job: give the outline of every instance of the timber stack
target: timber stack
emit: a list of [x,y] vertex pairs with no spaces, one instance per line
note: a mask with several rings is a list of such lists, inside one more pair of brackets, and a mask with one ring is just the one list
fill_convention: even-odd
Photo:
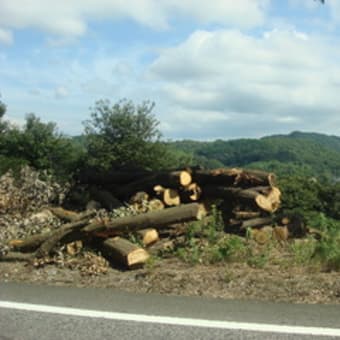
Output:
[[[144,171],[112,171],[100,174],[90,171],[81,177],[82,184],[87,186],[91,199],[81,212],[70,211],[60,207],[55,207],[48,209],[64,223],[57,229],[20,239],[13,239],[8,242],[10,250],[1,256],[0,260],[13,260],[38,261],[53,254],[56,248],[62,244],[66,246],[67,252],[71,254],[84,243],[98,250],[114,263],[123,265],[130,268],[144,264],[154,249],[165,247],[171,238],[180,237],[185,233],[187,222],[204,219],[214,205],[222,211],[226,232],[244,233],[250,228],[260,229],[264,226],[273,225],[273,213],[279,208],[281,191],[276,187],[274,174],[262,171],[233,168],[223,168],[211,170],[204,170],[200,168],[188,168],[179,170],[154,172]],[[103,217],[97,212],[99,207],[114,211],[129,206],[135,213],[126,216],[110,217]],[[131,242],[131,237],[139,243]]]

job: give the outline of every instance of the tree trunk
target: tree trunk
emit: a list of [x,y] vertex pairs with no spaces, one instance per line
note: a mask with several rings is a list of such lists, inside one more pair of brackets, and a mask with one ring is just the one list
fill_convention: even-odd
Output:
[[81,228],[88,224],[91,218],[86,218],[79,221],[71,222],[63,225],[59,229],[44,233],[36,235],[31,236],[25,239],[19,240],[10,240],[9,245],[14,249],[22,251],[31,251],[35,250],[40,247],[45,243],[40,252],[44,252],[52,246],[53,247],[58,241],[69,233]]
[[235,186],[246,188],[257,186],[275,186],[275,175],[264,171],[254,170],[245,170],[238,168],[218,168],[220,169],[208,170],[199,170],[193,171],[193,181],[198,183],[201,185],[212,185]]
[[100,189],[96,187],[92,186],[91,188],[90,186],[90,194],[92,199],[100,203],[102,207],[110,211],[114,209],[119,208],[123,206],[123,203],[116,198],[112,193],[106,190]]
[[252,228],[259,227],[272,224],[274,222],[273,221],[272,217],[262,217],[258,218],[255,218],[247,220],[242,221],[232,220],[230,222],[230,226],[236,226],[240,228],[240,230],[245,230],[248,228]]
[[259,217],[261,213],[260,212],[252,211],[235,211],[234,209],[233,213],[234,217],[239,220],[244,220],[251,219]]
[[231,201],[235,201],[237,199],[246,204],[255,203],[258,207],[267,212],[274,212],[278,209],[280,202],[280,193],[279,189],[275,187],[271,189],[270,193],[266,196],[262,194],[260,194],[256,191],[251,189],[245,189],[229,187],[215,186],[207,186],[202,189],[203,193],[206,197],[220,198]]
[[190,173],[186,171],[172,171],[170,172],[164,172],[156,173],[148,177],[143,178],[139,180],[126,185],[122,187],[116,191],[117,195],[125,197],[135,193],[139,191],[144,191],[148,193],[153,193],[154,186],[160,185],[166,188],[170,188],[177,189],[182,186],[186,186],[190,184],[192,179]]
[[202,219],[206,214],[205,210],[199,203],[192,203],[157,211],[153,211],[135,216],[130,216],[113,219],[112,221],[105,223],[101,221],[99,222],[95,222],[83,229],[85,232],[94,232],[108,230],[115,230],[134,231],[147,228],[152,228],[159,229],[170,224]]
[[114,237],[116,238],[111,238],[103,242],[102,245],[104,255],[113,260],[113,261],[117,261],[125,266],[129,268],[144,264],[147,260],[149,258],[149,254],[143,249],[123,238],[119,237]]

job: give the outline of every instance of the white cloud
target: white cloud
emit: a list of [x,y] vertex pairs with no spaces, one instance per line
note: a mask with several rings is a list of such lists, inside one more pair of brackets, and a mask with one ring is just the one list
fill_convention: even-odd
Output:
[[4,44],[9,45],[13,43],[13,36],[11,31],[0,28],[0,45],[1,43]]
[[262,24],[264,19],[264,12],[269,0],[240,0],[236,1],[222,0],[215,0],[213,5],[205,0],[132,0],[128,1],[116,0],[58,0],[51,5],[51,1],[41,0],[0,0],[0,24],[4,27],[18,29],[33,27],[56,35],[67,36],[80,36],[86,32],[89,20],[113,20],[123,18],[129,18],[143,25],[159,29],[168,28],[171,17],[179,17],[183,16],[190,17],[201,23],[214,23],[232,25],[247,28]]
[[[220,121],[229,130],[236,124],[239,129],[261,124],[264,131],[266,124],[278,127],[280,123],[298,128],[309,127],[315,130],[317,122],[322,120],[322,126],[334,131],[332,124],[340,106],[339,85],[336,80],[340,71],[340,63],[336,60],[340,53],[336,43],[332,45],[317,38],[294,30],[288,31],[274,30],[266,33],[261,37],[250,36],[234,30],[221,30],[213,32],[197,31],[181,44],[163,50],[151,66],[149,72],[159,84],[165,98],[173,105],[169,111],[176,107],[182,112],[182,120],[191,125],[194,110],[198,118],[204,111],[208,116],[211,111],[218,112],[229,120],[227,124]],[[205,122],[198,119],[201,132],[206,128]],[[217,130],[221,127],[215,124]]]
[[68,96],[69,94],[68,90],[64,87],[62,86],[60,86],[55,89],[55,98],[60,99]]

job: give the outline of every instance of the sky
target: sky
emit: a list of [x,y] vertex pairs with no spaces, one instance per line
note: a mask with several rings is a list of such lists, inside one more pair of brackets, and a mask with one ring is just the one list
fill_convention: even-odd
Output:
[[18,125],[23,124],[26,114],[33,112],[43,120],[56,122],[61,132],[70,135],[83,133],[83,122],[90,118],[90,109],[99,99],[109,99],[113,104],[126,97],[137,105],[148,99],[156,103],[153,113],[160,123],[160,128],[165,140],[191,139],[202,140],[252,138],[298,130],[340,135],[340,0],[326,0],[324,5],[313,0],[73,0],[0,0],[0,99],[7,104],[7,119]]

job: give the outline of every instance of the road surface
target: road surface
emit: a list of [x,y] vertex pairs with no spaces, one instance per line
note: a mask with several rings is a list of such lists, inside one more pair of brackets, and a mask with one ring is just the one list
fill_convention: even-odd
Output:
[[280,303],[270,303],[251,301],[240,301],[191,297],[175,297],[147,294],[130,294],[108,289],[74,288],[8,283],[0,283],[0,340],[73,339],[174,339],[178,340],[203,339],[340,339],[340,305],[296,305]]

